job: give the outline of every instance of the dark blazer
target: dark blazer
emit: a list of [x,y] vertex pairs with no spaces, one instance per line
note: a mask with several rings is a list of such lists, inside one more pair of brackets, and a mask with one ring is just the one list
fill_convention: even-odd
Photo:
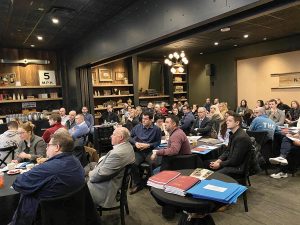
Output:
[[197,118],[193,125],[191,129],[191,133],[194,135],[196,135],[209,136],[211,131],[212,125],[212,124],[209,118],[207,117],[205,117],[202,121],[200,127],[199,126],[199,122],[200,118]]
[[116,113],[115,112],[111,112],[105,111],[102,115],[102,117],[103,121],[110,122],[119,122],[119,119]]
[[222,170],[218,171],[229,175],[234,174],[242,174],[244,171],[246,164],[246,158],[248,154],[252,147],[251,140],[247,133],[241,128],[237,128],[239,129],[234,133],[230,132],[229,143],[227,148],[224,152],[219,158],[219,159],[223,161],[220,163],[221,167],[221,169]]

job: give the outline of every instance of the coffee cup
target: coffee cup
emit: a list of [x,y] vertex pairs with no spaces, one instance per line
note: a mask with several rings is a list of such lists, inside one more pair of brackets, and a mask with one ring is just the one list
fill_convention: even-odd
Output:
[[16,164],[14,163],[8,163],[7,166],[8,170],[14,170],[16,166]]
[[27,164],[26,167],[27,172],[28,171],[32,169],[34,166],[34,164]]

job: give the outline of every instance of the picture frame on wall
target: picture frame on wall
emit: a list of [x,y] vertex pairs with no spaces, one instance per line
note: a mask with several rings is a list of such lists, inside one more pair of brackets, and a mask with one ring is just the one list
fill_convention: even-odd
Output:
[[112,71],[109,69],[99,69],[99,81],[113,81],[112,76]]
[[125,72],[115,72],[115,80],[118,81],[124,81],[125,77]]

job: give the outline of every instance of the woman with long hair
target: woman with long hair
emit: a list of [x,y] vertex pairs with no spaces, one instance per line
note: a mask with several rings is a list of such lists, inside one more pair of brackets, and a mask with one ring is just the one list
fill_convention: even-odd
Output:
[[30,121],[25,123],[21,124],[18,129],[18,134],[20,135],[21,141],[19,144],[17,151],[16,158],[12,161],[17,163],[20,162],[28,161],[32,162],[36,162],[36,159],[40,157],[46,157],[46,148],[47,146],[43,138],[33,134],[34,127],[34,123],[33,125]]
[[236,113],[241,115],[243,116],[248,109],[247,102],[245,99],[241,100],[240,105],[240,106],[237,107],[236,112]]
[[224,118],[222,114],[220,113],[219,109],[216,105],[212,105],[210,108],[210,114],[209,112],[208,116],[211,120],[212,127],[210,136],[213,138],[217,138],[219,129],[220,123],[223,119]]
[[298,101],[294,100],[292,101],[291,102],[291,108],[287,113],[286,117],[288,117],[284,120],[291,126],[296,126],[298,119],[299,121],[300,111],[300,106]]

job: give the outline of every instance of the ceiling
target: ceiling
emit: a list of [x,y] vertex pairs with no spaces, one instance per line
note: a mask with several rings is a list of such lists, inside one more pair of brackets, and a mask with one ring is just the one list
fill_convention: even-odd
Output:
[[[289,36],[300,34],[300,1],[296,5],[274,12],[266,14],[250,19],[230,25],[230,31],[226,32],[221,32],[219,27],[211,30],[199,32],[190,36],[166,45],[160,46],[149,51],[144,52],[139,56],[146,57],[162,57],[174,52],[183,50],[188,54],[202,54],[220,51],[261,42],[277,39]],[[242,37],[246,34],[250,36],[247,38]],[[219,42],[219,45],[215,46],[215,42]]]
[[[125,9],[138,0],[128,0],[124,1],[116,0],[0,0],[0,47],[7,47],[30,48],[31,45],[35,45],[36,48],[51,49],[58,49],[70,45],[74,43],[92,30],[95,26],[99,25]],[[58,25],[53,24],[51,19],[56,16],[60,21]],[[37,41],[37,35],[42,35],[44,39],[41,41]]]

